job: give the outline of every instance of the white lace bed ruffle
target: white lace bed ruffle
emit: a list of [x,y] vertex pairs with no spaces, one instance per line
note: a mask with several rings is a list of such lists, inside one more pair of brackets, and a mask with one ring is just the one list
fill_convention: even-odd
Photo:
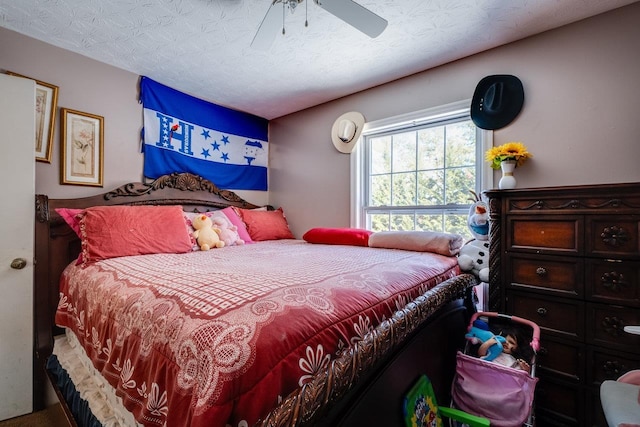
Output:
[[95,369],[72,331],[65,329],[66,334],[55,338],[53,352],[57,357],[62,368],[66,370],[81,398],[88,402],[93,414],[104,427],[142,427],[142,424],[137,423],[131,413],[126,410],[121,399],[115,394],[115,390]]

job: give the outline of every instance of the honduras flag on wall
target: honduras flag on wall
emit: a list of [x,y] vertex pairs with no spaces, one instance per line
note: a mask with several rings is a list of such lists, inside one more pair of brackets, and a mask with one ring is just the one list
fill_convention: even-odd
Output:
[[206,178],[222,189],[257,190],[267,191],[268,143],[268,120],[252,115],[213,104],[170,88],[143,76],[140,83],[140,98],[144,109],[143,126],[144,177],[153,178],[176,172],[190,172]]

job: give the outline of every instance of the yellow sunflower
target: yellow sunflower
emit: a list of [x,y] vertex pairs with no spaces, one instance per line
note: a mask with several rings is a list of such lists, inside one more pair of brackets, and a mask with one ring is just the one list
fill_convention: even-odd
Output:
[[493,147],[487,151],[485,157],[493,169],[500,169],[501,162],[507,160],[515,160],[518,167],[521,166],[527,159],[533,156],[529,153],[525,145],[520,142],[509,142],[496,147]]

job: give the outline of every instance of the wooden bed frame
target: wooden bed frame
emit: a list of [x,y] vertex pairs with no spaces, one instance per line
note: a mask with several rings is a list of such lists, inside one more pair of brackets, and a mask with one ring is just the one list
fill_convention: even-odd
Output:
[[[303,425],[334,426],[382,425],[389,426],[403,425],[401,413],[402,398],[420,374],[426,373],[432,381],[440,402],[448,402],[449,390],[455,367],[455,353],[463,344],[467,323],[474,308],[472,301],[472,287],[478,283],[473,275],[463,274],[431,289],[372,331],[360,342],[331,363],[328,369],[302,388],[288,396],[260,425],[265,426],[299,426]],[[47,375],[45,364],[52,352],[54,336],[63,332],[53,324],[59,297],[58,280],[64,268],[78,256],[81,247],[78,237],[55,211],[56,208],[83,208],[100,205],[182,205],[185,210],[201,212],[231,206],[258,208],[232,192],[218,189],[213,183],[196,175],[186,173],[166,175],[148,183],[130,183],[103,194],[77,199],[50,199],[45,195],[36,195],[34,298],[35,315],[34,394],[34,409],[43,409],[46,403]],[[76,425],[61,393],[55,389],[71,426]]]

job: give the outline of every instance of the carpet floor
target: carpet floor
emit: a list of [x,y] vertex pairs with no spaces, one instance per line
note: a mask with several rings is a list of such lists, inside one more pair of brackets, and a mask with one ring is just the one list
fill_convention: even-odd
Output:
[[56,404],[47,408],[47,409],[22,416],[10,419],[4,421],[0,421],[0,427],[69,427],[63,411],[60,405]]

